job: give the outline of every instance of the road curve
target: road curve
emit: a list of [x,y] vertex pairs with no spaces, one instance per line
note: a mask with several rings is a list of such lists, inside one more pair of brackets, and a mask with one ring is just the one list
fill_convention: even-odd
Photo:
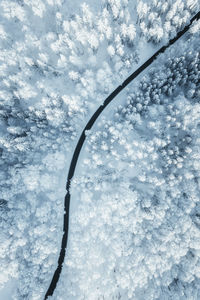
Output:
[[52,280],[44,298],[46,300],[50,296],[52,296],[55,289],[61,273],[66,251],[68,236],[69,217],[70,197],[71,197],[70,192],[70,183],[73,177],[77,163],[80,152],[84,143],[86,137],[85,132],[86,130],[90,130],[97,119],[102,112],[106,107],[125,87],[134,79],[155,60],[159,54],[163,53],[167,48],[175,43],[179,38],[183,36],[183,34],[187,32],[194,21],[200,19],[200,10],[190,21],[188,25],[184,27],[184,29],[177,33],[175,37],[168,42],[168,44],[162,47],[151,57],[142,65],[134,72],[119,86],[106,98],[104,102],[96,111],[90,119],[83,130],[81,135],[76,146],[71,162],[68,174],[66,188],[67,193],[66,193],[64,205],[64,211],[63,236],[62,240],[60,253],[58,261],[58,265],[54,273]]

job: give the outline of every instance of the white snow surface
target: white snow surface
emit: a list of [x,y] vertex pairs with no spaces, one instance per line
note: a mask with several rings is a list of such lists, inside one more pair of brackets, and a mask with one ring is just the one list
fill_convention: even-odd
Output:
[[15,280],[12,280],[8,281],[5,285],[0,291],[0,299],[5,300],[12,300],[13,298],[14,290],[16,289],[17,283]]

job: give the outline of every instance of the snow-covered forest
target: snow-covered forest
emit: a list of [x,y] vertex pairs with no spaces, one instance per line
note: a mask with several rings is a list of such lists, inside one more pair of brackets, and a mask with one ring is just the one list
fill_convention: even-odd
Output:
[[[63,231],[63,216],[66,179],[73,152],[84,126],[109,94],[154,53],[184,28],[200,9],[200,2],[196,0],[102,0],[98,1],[32,0],[0,0],[0,186],[0,300],[43,300],[57,265]],[[108,105],[87,135],[86,141],[81,152],[70,190],[71,196],[68,246],[62,272],[56,289],[50,300],[97,300],[126,299],[139,300],[200,300],[200,54],[200,21],[194,21],[188,32],[162,54]]]

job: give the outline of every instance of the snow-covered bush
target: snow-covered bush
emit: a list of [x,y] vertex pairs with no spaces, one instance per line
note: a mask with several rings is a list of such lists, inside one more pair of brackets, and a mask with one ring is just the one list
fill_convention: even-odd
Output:
[[199,4],[198,0],[191,1],[181,0],[174,1],[168,0],[169,1],[161,0],[154,0],[150,2],[145,0],[138,0],[137,9],[138,21],[140,25],[141,30],[146,39],[152,41],[156,43],[160,42],[163,38],[166,40],[175,36],[175,35],[184,25],[188,23],[192,15],[199,11]]

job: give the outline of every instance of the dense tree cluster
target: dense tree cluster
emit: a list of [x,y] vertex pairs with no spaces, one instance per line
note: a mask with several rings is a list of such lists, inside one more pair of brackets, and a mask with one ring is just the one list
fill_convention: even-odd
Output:
[[[133,92],[129,91],[127,98],[127,105],[124,107],[118,107],[116,111],[115,117],[121,119],[125,117],[131,120],[133,117],[132,112],[137,112],[143,114],[148,106],[154,104],[165,104],[167,100],[162,96],[165,95],[169,96],[178,94],[180,91],[184,92],[185,96],[193,102],[196,102],[199,96],[199,90],[200,86],[199,82],[200,74],[200,56],[198,51],[199,43],[198,38],[190,38],[187,42],[183,41],[180,45],[185,49],[191,44],[190,51],[184,54],[177,50],[177,48],[171,49],[165,57],[160,56],[159,63],[154,64],[149,73],[144,76],[140,81],[137,87],[137,92],[135,86],[131,89]],[[157,67],[162,60],[163,66],[160,68]]]
[[142,34],[146,37],[146,39],[157,43],[163,39],[168,39],[174,37],[177,31],[182,27],[189,21],[192,14],[199,9],[199,4],[198,0],[175,0],[177,1],[154,0],[150,2],[145,0],[138,0],[137,8],[138,20]]

